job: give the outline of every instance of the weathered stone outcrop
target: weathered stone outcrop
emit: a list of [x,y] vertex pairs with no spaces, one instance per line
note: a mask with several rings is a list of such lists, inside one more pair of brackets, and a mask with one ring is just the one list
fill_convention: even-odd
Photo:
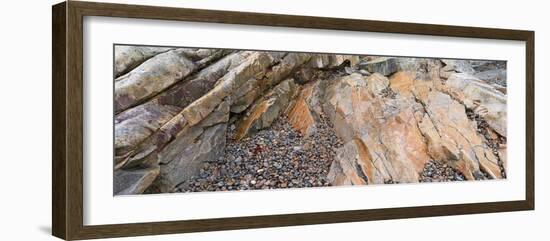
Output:
[[475,71],[472,66],[471,66],[467,60],[459,60],[445,59],[440,60],[445,64],[445,65],[442,70],[447,72],[452,71],[459,73],[473,74]]
[[160,169],[158,165],[152,166],[143,166],[131,169],[125,170],[122,169],[114,171],[114,179],[113,188],[114,195],[119,195],[140,194],[144,192],[153,182],[159,174]]
[[295,129],[299,131],[306,136],[312,133],[315,129],[315,118],[312,110],[308,102],[312,95],[314,85],[308,85],[301,90],[298,97],[289,109],[287,114],[290,122]]
[[454,91],[447,86],[441,84],[441,80],[436,79],[429,81],[414,79],[411,88],[415,100],[423,106],[423,111],[416,115],[416,119],[429,147],[429,153],[432,159],[446,163],[461,171],[464,176],[470,180],[484,178],[483,172],[491,178],[499,178],[501,177],[497,161],[491,150],[483,140],[483,138],[477,131],[477,124],[469,119],[466,114],[466,108],[465,99],[463,95]]
[[418,182],[418,174],[429,159],[426,145],[414,117],[415,112],[420,106],[398,96],[394,98],[384,97],[384,91],[388,86],[388,80],[383,76],[376,74],[366,78],[358,74],[353,74],[334,81],[327,91],[326,101],[324,110],[333,122],[336,133],[345,144],[343,149],[338,150],[338,156],[331,169],[334,182],[340,184],[377,184],[391,182]]
[[476,107],[491,127],[498,133],[503,136],[506,136],[506,119],[507,111],[506,98],[505,94],[498,90],[493,86],[469,74],[458,73],[450,76],[445,84],[454,89],[455,91],[463,93],[466,99],[477,105]]
[[373,73],[379,73],[385,76],[389,76],[390,75],[398,70],[398,66],[396,58],[390,57],[380,57],[374,59],[370,61],[364,62],[359,63],[359,67],[360,66],[368,71],[368,72]]
[[159,54],[170,50],[174,48],[158,47],[153,47],[131,46],[117,46],[114,52],[115,56],[115,60],[114,69],[115,77],[118,77],[128,72],[136,67],[148,59],[158,54]]
[[321,69],[326,69],[335,68],[340,66],[345,63],[344,62],[348,61],[352,66],[357,64],[359,61],[359,56],[350,55],[328,54],[313,54],[310,61],[309,62],[309,66],[314,68]]
[[268,89],[279,83],[290,75],[311,58],[311,54],[297,53],[288,53],[275,65],[265,73],[263,73],[252,78],[235,91],[232,97],[234,101],[231,107],[231,112],[236,113],[241,113],[247,108],[261,95]]
[[[269,188],[273,180],[277,187],[406,183],[433,180],[426,168],[448,168],[459,173],[456,180],[493,179],[505,178],[506,168],[506,99],[505,64],[498,61],[476,61],[343,55],[207,49],[116,46],[115,50],[114,139],[114,195],[161,193],[204,188],[207,183],[216,183],[215,189],[235,188],[235,180],[227,175],[227,167],[244,168],[241,173],[253,171],[254,177],[238,177],[244,187]],[[283,157],[261,160],[257,167],[233,154],[240,153],[250,157],[268,157],[267,149],[281,152]],[[315,173],[315,177],[306,177],[295,169]],[[269,139],[276,147],[266,147],[265,137]],[[267,172],[275,167],[279,168],[276,175]],[[276,139],[282,136],[289,137],[292,141]],[[238,146],[251,149],[233,150]],[[290,150],[281,151],[286,144]],[[205,175],[214,179],[204,181]]]
[[120,77],[115,81],[114,105],[114,109],[116,113],[120,112],[130,107],[132,107],[142,102],[148,98],[162,91],[173,84],[179,81],[196,70],[196,66],[193,62],[186,58],[184,49],[177,49],[157,55],[148,60],[127,74]]
[[121,157],[118,162],[127,167],[146,162],[154,161],[156,158],[156,153],[172,140],[181,131],[189,126],[194,126],[206,117],[223,101],[229,97],[232,92],[253,76],[269,67],[273,62],[273,58],[268,54],[264,52],[251,54],[243,63],[236,67],[220,78],[214,88],[182,110],[146,139],[136,146],[134,150]]
[[285,112],[290,102],[294,97],[298,88],[293,79],[287,79],[276,86],[255,103],[245,115],[241,121],[237,123],[236,139],[240,139],[248,135],[254,134],[254,133],[271,125],[275,119],[279,117],[279,115]]
[[205,162],[216,161],[219,156],[224,153],[225,143],[225,135],[227,124],[223,122],[210,126],[196,126],[188,128],[179,135],[158,154],[161,167],[159,176],[151,188],[159,190],[161,192],[169,192],[179,184],[192,178],[198,175],[200,166]]
[[231,70],[243,63],[252,53],[245,51],[228,55],[217,62],[203,69],[193,76],[189,81],[177,84],[163,92],[147,102],[136,107],[118,114],[115,119],[115,159],[118,163],[126,159],[137,146],[157,131],[169,121],[173,119],[177,114],[191,103],[212,89],[217,81]]

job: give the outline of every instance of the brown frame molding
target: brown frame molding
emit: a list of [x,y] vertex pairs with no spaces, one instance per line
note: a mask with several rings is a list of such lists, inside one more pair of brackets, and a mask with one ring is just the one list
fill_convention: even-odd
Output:
[[[52,105],[52,232],[54,236],[68,240],[192,232],[316,224],[452,215],[528,210],[534,209],[534,50],[534,31],[407,23],[334,18],[206,10],[88,2],[68,1],[52,6]],[[223,23],[358,31],[426,35],[526,41],[526,47],[526,180],[526,200],[467,204],[395,208],[262,216],[145,223],[87,226],[83,226],[83,95],[83,16],[99,16]]]

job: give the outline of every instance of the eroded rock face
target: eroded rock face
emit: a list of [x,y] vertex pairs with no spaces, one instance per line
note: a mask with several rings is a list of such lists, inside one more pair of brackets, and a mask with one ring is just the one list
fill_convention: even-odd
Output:
[[437,91],[433,91],[428,93],[425,97],[421,97],[421,100],[425,106],[425,113],[422,120],[419,125],[423,133],[428,140],[431,155],[436,160],[444,160],[462,172],[468,180],[483,178],[482,170],[492,178],[500,178],[500,172],[496,158],[476,131],[477,125],[468,119],[465,113],[465,107],[461,104],[454,100],[448,95]]
[[158,47],[153,47],[131,46],[116,46],[114,53],[115,55],[115,63],[114,68],[115,76],[118,77],[128,72],[136,67],[148,59],[158,54],[159,54],[170,50],[174,48]]
[[473,74],[476,72],[467,60],[460,60],[442,59],[441,61],[446,65],[443,67],[443,71],[453,71],[459,73]]
[[[223,168],[223,165],[210,165],[226,156],[242,162],[255,160],[240,160],[228,150],[226,140],[247,143],[244,147],[253,149],[236,151],[253,157],[265,150],[263,139],[269,133],[278,136],[272,129],[272,124],[285,119],[285,128],[291,128],[293,138],[305,146],[289,146],[284,155],[296,158],[316,158],[317,164],[306,166],[326,169],[310,171],[323,176],[323,185],[352,185],[418,182],[431,175],[425,172],[427,165],[431,168],[445,167],[452,172],[460,173],[456,177],[469,180],[506,177],[506,100],[505,63],[491,61],[451,60],[322,54],[271,52],[188,48],[124,47],[115,50],[115,86],[114,195],[181,191],[185,185],[210,183],[196,179],[203,174],[203,166]],[[251,171],[265,179],[244,185],[266,187],[271,175],[263,175],[264,168],[275,163],[264,162],[258,170],[250,168],[250,164],[229,163],[234,168],[249,168],[235,173],[247,173]],[[335,142],[333,149],[315,152],[317,139],[322,140],[323,147],[330,146],[329,141]],[[308,160],[276,160],[292,162],[280,166],[291,166]],[[281,184],[275,176],[277,186],[294,184],[295,179]],[[300,180],[319,180],[303,178],[302,173],[291,173]],[[219,188],[235,187],[222,180]],[[288,143],[282,140],[273,140],[278,146]],[[295,186],[312,186],[311,182]],[[253,181],[241,176],[238,180]],[[286,175],[284,170],[276,175]],[[214,175],[221,170],[212,170]]]
[[[415,110],[421,107],[399,96],[394,99],[383,96],[382,89],[387,88],[389,82],[384,76],[376,75],[366,78],[356,73],[336,80],[328,89],[325,110],[333,122],[336,133],[345,144],[342,150],[338,150],[338,157],[334,164],[334,172],[341,168],[341,175],[331,174],[336,183],[367,184],[376,184],[392,182],[418,182],[418,174],[428,160],[427,147],[414,118]],[[347,177],[340,177],[343,173]]]
[[115,159],[118,163],[122,157],[151,135],[163,125],[171,119],[178,113],[179,109],[171,106],[165,106],[154,103],[147,103],[131,109],[115,117]]
[[463,94],[470,102],[475,103],[478,111],[487,121],[492,128],[502,136],[506,136],[506,118],[507,114],[506,97],[502,92],[498,90],[493,86],[469,74],[458,73],[450,76],[446,83],[450,87]]
[[289,53],[281,58],[279,62],[266,72],[252,78],[245,83],[233,93],[232,98],[234,101],[231,108],[231,112],[236,113],[240,113],[247,109],[254,101],[268,89],[277,84],[289,76],[301,66],[305,64],[311,57],[311,54],[297,53]]
[[377,73],[381,74],[385,76],[389,76],[390,75],[398,70],[398,66],[396,58],[390,57],[381,57],[377,58],[374,58],[376,59],[364,63],[360,63],[359,65],[366,69],[368,72],[373,73]]
[[153,182],[159,174],[160,169],[158,165],[157,166],[145,167],[141,167],[133,169],[127,170],[116,170],[114,173],[114,184],[113,182],[114,190],[114,195],[119,195],[140,194],[144,192]]
[[236,139],[241,139],[246,136],[254,133],[271,125],[275,119],[279,117],[279,115],[285,112],[290,102],[294,97],[297,91],[297,85],[295,84],[293,79],[287,79],[276,86],[263,97],[256,102],[246,114],[246,115],[241,121],[237,123],[237,128]]
[[300,91],[299,95],[295,101],[289,109],[288,113],[287,113],[289,121],[294,129],[298,130],[302,135],[306,136],[310,134],[315,131],[315,122],[313,111],[310,106],[309,100],[312,96],[314,85],[309,85],[304,88]]
[[219,156],[223,154],[225,146],[225,141],[226,123],[222,123],[212,126],[203,128],[197,127],[190,127],[187,131],[182,133],[173,141],[164,148],[159,154],[159,160],[161,164],[160,174],[153,185],[152,189],[157,189],[161,192],[170,192],[179,184],[190,179],[199,174],[199,168],[204,162],[215,161]]
[[160,54],[148,60],[127,74],[118,78],[115,83],[114,106],[115,112],[120,112],[130,107],[134,106],[148,98],[160,92],[195,71],[196,67],[194,63],[185,57],[184,50],[180,49],[176,49],[165,53]]

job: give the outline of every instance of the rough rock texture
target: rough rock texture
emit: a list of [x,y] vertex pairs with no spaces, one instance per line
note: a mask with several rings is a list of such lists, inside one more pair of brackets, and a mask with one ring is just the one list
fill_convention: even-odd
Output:
[[204,163],[198,174],[188,181],[178,185],[176,192],[187,192],[237,190],[252,190],[309,187],[322,187],[330,185],[327,175],[330,166],[334,159],[335,149],[341,145],[328,123],[324,121],[316,123],[316,132],[309,136],[303,136],[287,122],[287,118],[282,116],[274,122],[270,128],[262,130],[254,135],[239,141],[234,139],[235,131],[230,129],[227,135],[225,152],[218,160]]
[[162,167],[160,174],[151,188],[153,190],[158,189],[158,192],[167,192],[172,191],[174,187],[183,182],[188,180],[193,176],[198,174],[200,168],[203,163],[216,160],[224,151],[225,145],[225,133],[227,125],[224,122],[207,128],[192,128],[187,132],[185,132],[164,148],[159,154],[159,160]]
[[452,181],[505,178],[507,165],[506,132],[506,63],[502,61],[452,60],[441,59],[388,57],[186,48],[115,46],[114,141],[114,195],[150,193],[238,190],[374,184]]
[[115,92],[114,97],[115,107],[115,112],[120,112],[139,103],[155,94],[157,94],[171,85],[181,80],[188,75],[195,71],[196,67],[194,63],[185,57],[184,51],[181,48],[160,54],[148,60],[127,74],[118,78],[115,83]]
[[373,60],[363,63],[359,63],[359,65],[363,67],[368,71],[371,73],[379,73],[383,75],[388,76],[397,71],[398,70],[398,66],[396,58],[390,57],[380,57]]
[[315,121],[314,117],[313,112],[308,102],[312,95],[314,85],[309,85],[302,89],[299,95],[295,101],[289,109],[287,114],[290,122],[293,128],[299,131],[302,135],[307,136],[315,131]]
[[418,174],[429,159],[427,148],[422,135],[414,118],[414,111],[421,107],[402,98],[393,98],[383,97],[383,90],[388,87],[389,82],[387,78],[378,74],[368,77],[364,77],[358,74],[353,74],[334,81],[327,91],[327,99],[325,110],[334,124],[334,128],[337,134],[344,143],[344,148],[338,151],[337,161],[331,171],[342,172],[333,176],[334,182],[338,184],[372,184],[392,182],[418,182],[419,178]]
[[153,166],[151,167],[141,167],[133,169],[125,170],[116,170],[114,173],[114,195],[121,195],[136,194],[143,193],[153,182],[158,175],[160,170],[159,166]]
[[270,126],[287,108],[289,103],[294,97],[297,90],[297,87],[293,79],[287,79],[276,86],[255,103],[242,119],[242,120],[237,123],[236,139],[239,140],[248,135],[254,134],[260,130]]
[[501,135],[506,137],[506,117],[507,113],[506,98],[505,94],[498,90],[493,86],[471,75],[470,74],[459,74],[452,74],[446,82],[449,87],[453,88],[457,91],[463,93],[466,98],[471,102],[477,105],[478,110],[483,110],[482,115],[487,121],[491,127]]
[[446,65],[443,67],[443,71],[453,71],[459,73],[461,73],[472,74],[476,72],[467,60],[459,60],[444,59],[440,60]]
[[158,54],[171,50],[172,48],[151,47],[131,46],[118,46],[115,49],[115,64],[114,68],[115,76],[117,77],[128,72],[136,67],[142,63],[146,60]]
[[426,95],[418,97],[425,107],[425,113],[419,125],[423,134],[428,141],[429,145],[430,153],[434,160],[443,160],[462,172],[465,177],[470,180],[482,178],[483,176],[482,170],[492,178],[500,178],[500,171],[497,163],[497,159],[478,134],[476,128],[476,124],[468,119],[465,112],[465,107],[458,102],[452,99],[449,95],[436,91],[431,91]]

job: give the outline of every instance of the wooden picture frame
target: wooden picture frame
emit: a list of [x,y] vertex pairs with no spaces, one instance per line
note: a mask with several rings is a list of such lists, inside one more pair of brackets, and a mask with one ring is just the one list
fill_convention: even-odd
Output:
[[[534,31],[467,27],[378,21],[251,13],[175,8],[72,1],[68,1],[52,6],[52,72],[53,90],[52,182],[52,231],[54,236],[68,240],[179,233],[239,229],[362,221],[497,212],[528,210],[534,210],[534,77]],[[244,217],[145,223],[87,226],[83,224],[83,22],[83,16],[102,16],[122,18],[135,18],[234,24],[275,26],[407,34],[524,41],[526,45],[525,53],[526,63],[526,154],[525,158],[526,172],[525,200],[466,204],[379,209]]]

